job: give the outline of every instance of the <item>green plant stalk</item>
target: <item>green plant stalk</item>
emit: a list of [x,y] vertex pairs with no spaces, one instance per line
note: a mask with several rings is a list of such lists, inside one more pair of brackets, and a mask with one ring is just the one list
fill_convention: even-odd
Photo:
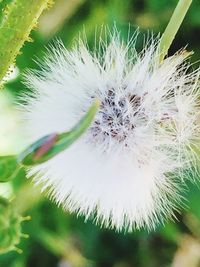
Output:
[[161,38],[161,39],[159,47],[160,57],[160,62],[162,62],[164,58],[167,54],[170,47],[180,27],[189,8],[192,2],[192,0],[179,0],[179,1],[165,30]]
[[29,35],[32,29],[37,25],[37,21],[43,10],[48,6],[49,0],[13,0],[7,7],[4,11],[3,18],[2,22],[0,26],[0,82],[4,78],[10,66],[14,63],[15,59],[19,52],[25,41],[29,41]]

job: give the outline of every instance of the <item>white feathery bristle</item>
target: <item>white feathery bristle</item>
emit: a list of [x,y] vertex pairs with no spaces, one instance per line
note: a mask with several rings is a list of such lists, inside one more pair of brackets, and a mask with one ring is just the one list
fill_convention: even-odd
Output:
[[199,127],[197,121],[199,114],[199,92],[199,71],[188,72],[191,66],[185,59],[185,52],[181,51],[160,63],[159,59],[158,44],[160,40],[150,40],[139,54],[135,48],[136,37],[132,38],[126,46],[120,39],[120,34],[116,31],[109,35],[107,42],[100,41],[99,47],[92,54],[85,43],[80,40],[72,50],[67,50],[60,41],[48,52],[40,71],[29,72],[25,77],[25,82],[32,90],[31,94],[25,96],[27,103],[22,109],[27,134],[32,141],[53,132],[63,132],[71,129],[86,112],[95,98],[101,101],[100,108],[92,124],[85,134],[68,149],[47,162],[31,168],[27,171],[29,176],[34,175],[35,183],[43,183],[44,190],[48,188],[52,198],[66,210],[85,215],[86,219],[92,217],[99,224],[119,230],[126,229],[130,231],[135,228],[146,227],[150,229],[155,227],[156,223],[167,217],[173,217],[173,212],[182,200],[180,192],[184,180],[183,171],[192,168],[194,163],[197,159],[194,149],[196,140],[199,134]]

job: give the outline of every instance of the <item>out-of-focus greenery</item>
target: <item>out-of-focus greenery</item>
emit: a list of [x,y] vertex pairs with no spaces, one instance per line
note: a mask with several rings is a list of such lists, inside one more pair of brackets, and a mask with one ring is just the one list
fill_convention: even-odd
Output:
[[[183,197],[187,198],[185,210],[178,214],[176,222],[167,222],[164,226],[160,225],[154,232],[138,231],[131,233],[117,233],[111,230],[101,229],[90,222],[84,222],[84,218],[78,218],[63,211],[41,194],[39,188],[35,187],[30,180],[26,179],[23,168],[12,182],[0,184],[0,194],[13,199],[16,211],[24,215],[28,215],[32,217],[31,221],[22,223],[22,232],[31,235],[28,239],[21,240],[19,246],[23,251],[22,255],[15,252],[0,255],[0,267],[7,267],[169,267],[200,267],[200,190],[198,184],[194,185],[188,184]],[[0,96],[0,122],[2,121],[0,131],[0,152],[2,156],[8,153],[19,151],[24,148],[25,143],[17,122],[19,116],[12,104],[23,91],[28,89],[23,85],[21,75],[27,68],[39,68],[34,60],[38,58],[42,59],[47,46],[52,43],[55,38],[61,38],[68,49],[72,46],[75,38],[84,30],[87,36],[89,45],[92,46],[94,42],[95,29],[103,24],[113,26],[115,22],[125,39],[129,28],[131,34],[139,25],[141,34],[138,43],[138,48],[142,43],[143,33],[147,33],[148,30],[162,33],[178,1],[172,0],[55,0],[55,5],[40,18],[38,29],[31,33],[34,43],[26,43],[22,50],[22,54],[17,59],[16,64],[20,74],[16,78],[9,81]],[[191,58],[194,62],[200,59],[200,0],[194,0],[192,5],[170,50],[170,54],[187,45],[187,50],[194,50],[196,54]],[[0,1],[0,8],[3,8],[4,1]],[[7,118],[4,122],[4,112]]]

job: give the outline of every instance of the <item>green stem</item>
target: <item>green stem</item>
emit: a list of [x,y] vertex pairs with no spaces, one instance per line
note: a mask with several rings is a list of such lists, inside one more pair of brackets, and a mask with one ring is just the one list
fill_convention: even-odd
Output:
[[192,0],[179,0],[179,1],[169,22],[161,38],[160,45],[159,44],[160,58],[161,63],[167,54],[170,47],[179,29],[188,10],[192,2]]
[[9,68],[14,61],[25,41],[27,41],[32,28],[37,25],[37,21],[43,10],[47,7],[49,0],[13,0],[7,7],[4,11],[3,18],[0,27],[0,82],[4,78]]

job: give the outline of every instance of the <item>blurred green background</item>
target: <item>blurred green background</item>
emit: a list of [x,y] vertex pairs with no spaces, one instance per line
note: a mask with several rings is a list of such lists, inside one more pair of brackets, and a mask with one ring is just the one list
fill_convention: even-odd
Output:
[[[186,206],[184,210],[177,214],[177,219],[173,222],[166,222],[165,226],[160,225],[154,232],[149,233],[144,230],[131,233],[117,233],[111,230],[101,229],[90,222],[85,222],[83,218],[65,213],[40,193],[40,189],[34,186],[31,181],[26,179],[23,169],[12,183],[0,184],[0,194],[13,199],[16,209],[24,215],[28,215],[32,217],[31,221],[21,223],[23,232],[31,236],[27,239],[22,239],[18,247],[22,249],[24,253],[10,252],[0,256],[0,267],[169,267],[200,267],[200,189],[198,184],[192,186],[189,182],[184,194]],[[38,28],[31,33],[33,43],[26,43],[22,50],[22,54],[18,56],[16,64],[19,71],[18,76],[9,81],[0,96],[0,122],[3,127],[0,131],[0,151],[1,155],[20,151],[24,146],[23,136],[19,134],[20,130],[19,116],[13,104],[22,91],[27,90],[22,83],[22,73],[28,68],[38,68],[34,59],[43,57],[47,46],[57,38],[61,38],[68,49],[72,46],[75,38],[84,30],[88,39],[88,43],[92,46],[94,39],[95,29],[103,24],[112,26],[115,22],[122,34],[126,39],[128,28],[132,33],[139,26],[142,38],[144,33],[151,32],[158,33],[164,30],[178,1],[171,0],[56,0],[54,6],[43,14],[39,22]],[[186,46],[188,50],[196,51],[191,61],[195,62],[200,59],[200,0],[194,0],[185,20],[170,50],[170,54]],[[6,1],[0,1],[0,8],[4,9]]]

